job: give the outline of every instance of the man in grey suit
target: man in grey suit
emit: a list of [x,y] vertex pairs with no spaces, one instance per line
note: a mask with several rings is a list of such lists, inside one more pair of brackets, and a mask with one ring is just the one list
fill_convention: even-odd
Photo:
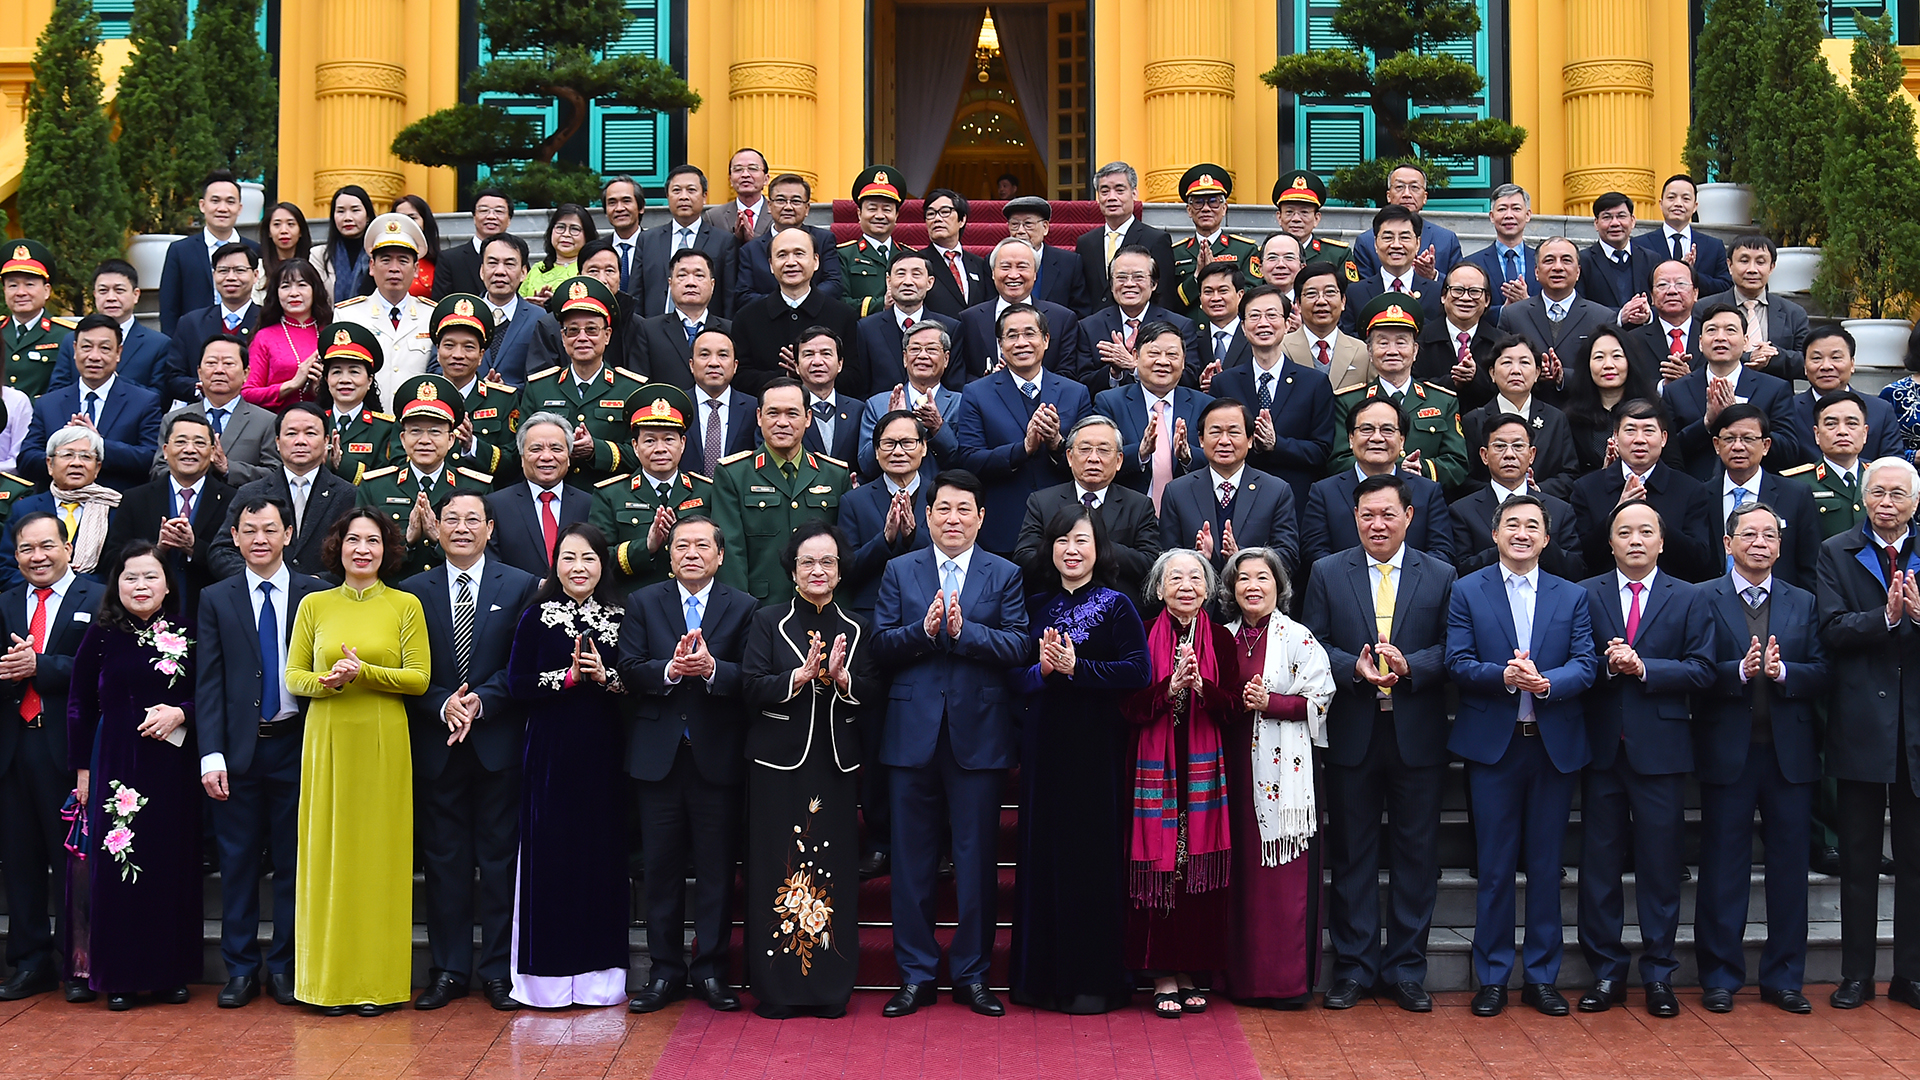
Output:
[[1699,303],[1702,309],[1721,302],[1743,309],[1747,318],[1750,349],[1744,364],[1787,381],[1804,379],[1804,350],[1810,327],[1805,310],[1795,302],[1768,291],[1767,285],[1775,266],[1777,252],[1772,240],[1762,234],[1739,236],[1728,249],[1728,264],[1734,287],[1702,298]]
[[[210,338],[202,348],[198,369],[198,384],[202,398],[168,414],[162,421],[162,431],[170,430],[173,416],[182,413],[206,414],[216,442],[212,470],[213,476],[235,487],[247,484],[279,466],[280,462],[275,440],[276,417],[270,412],[239,397],[246,373],[246,354],[238,338],[224,333]],[[156,479],[168,471],[163,457],[157,452],[149,475]]]
[[[286,545],[285,558],[300,573],[324,577],[327,573],[321,557],[322,540],[333,521],[356,505],[355,485],[322,466],[328,448],[326,414],[312,403],[299,402],[279,416],[276,445],[281,465],[238,489],[229,506],[240,507],[256,499],[278,500],[294,510],[293,532]],[[216,580],[238,575],[246,564],[232,537],[236,516],[230,513],[225,529],[209,548],[207,559]]]
[[[942,384],[952,356],[952,329],[941,316],[929,312],[929,319],[904,332],[903,355],[906,380],[874,394],[867,401],[860,420],[857,450],[859,474],[870,481],[883,472],[873,445],[875,424],[890,411],[913,411],[928,434],[923,477],[928,483],[939,470],[958,467],[959,444],[951,420],[959,409],[963,394]],[[890,309],[861,321],[891,318]]]
[[[1553,379],[1543,378],[1543,383],[1559,383],[1563,362],[1572,360],[1582,340],[1596,328],[1611,321],[1614,313],[1603,305],[1584,299],[1576,291],[1581,271],[1578,247],[1567,237],[1549,237],[1537,248],[1535,273],[1541,290],[1528,298],[1502,306],[1498,323],[1502,329],[1530,340]],[[1549,403],[1557,402],[1558,394],[1548,395]],[[1558,351],[1566,348],[1564,358]]]
[[729,161],[728,181],[736,197],[722,204],[706,208],[702,214],[703,221],[719,232],[733,235],[737,242],[767,234],[772,227],[770,207],[765,197],[770,169],[765,157],[756,148],[740,148]]
[[672,254],[689,246],[705,251],[716,261],[720,277],[713,301],[719,315],[731,315],[728,299],[733,295],[733,269],[736,240],[732,230],[713,227],[703,216],[708,181],[700,169],[692,165],[678,165],[669,174],[666,185],[670,220],[641,233],[639,273],[631,276],[629,286],[639,299],[641,316],[650,317],[663,313],[670,302],[668,276]]

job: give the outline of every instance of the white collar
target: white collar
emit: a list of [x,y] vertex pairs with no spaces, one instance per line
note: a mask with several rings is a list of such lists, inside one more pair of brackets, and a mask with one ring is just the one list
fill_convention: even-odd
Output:
[[443,461],[440,467],[431,473],[422,473],[418,467],[409,462],[406,467],[414,477],[417,485],[423,477],[432,479],[435,485],[439,484],[447,472],[447,464]]
[[1110,225],[1103,224],[1104,234],[1124,238],[1126,231],[1130,228],[1133,223],[1133,219],[1129,218],[1121,227],[1117,229]]
[[542,494],[551,493],[556,496],[556,501],[564,503],[564,480],[550,487],[544,487],[528,479],[527,484],[532,494],[536,507]]
[[1523,574],[1516,574],[1502,563],[1496,563],[1500,568],[1503,581],[1503,585],[1510,586],[1515,579],[1525,580],[1533,591],[1537,592],[1539,573],[1539,568],[1537,564],[1530,570]]
[[670,218],[668,224],[672,235],[677,235],[683,232],[688,234],[686,238],[689,244],[697,241],[701,227],[703,223],[703,218],[697,216],[692,223],[684,225]]
[[1860,463],[1857,458],[1855,465],[1852,469],[1842,468],[1830,458],[1823,456],[1821,462],[1832,471],[1839,473],[1843,479],[1848,477],[1857,476],[1860,470]]
[[703,614],[708,604],[715,578],[707,581],[698,592],[690,592],[683,583],[676,580],[676,585],[679,591],[681,608],[684,610],[687,600],[691,598],[697,598]]
[[217,410],[223,411],[230,416],[238,411],[244,399],[239,394],[235,394],[224,403],[217,405],[203,398],[201,403],[204,413],[210,413]]
[[476,604],[477,602],[477,584],[483,576],[486,560],[484,548],[480,555],[472,565],[464,570],[457,567],[449,561],[446,566],[450,591],[457,593],[457,580],[460,574],[464,573],[470,575],[476,585]]
[[[77,579],[77,574],[70,566],[66,573],[49,586],[52,592],[52,599],[57,602],[62,601],[72,585]],[[24,584],[28,595],[29,611],[34,602],[33,593],[38,587],[29,581]]]
[[1728,572],[1736,591],[1736,595],[1743,595],[1747,589],[1760,588],[1768,598],[1774,589],[1774,576],[1770,571],[1767,577],[1757,584],[1748,580],[1735,569]]
[[1030,381],[1036,388],[1036,397],[1044,388],[1043,379],[1047,373],[1044,367],[1038,370],[1031,379],[1026,379],[1014,372],[1011,368],[1007,366],[1006,370],[1013,382],[1016,390],[1023,393],[1022,384]]
[[1246,466],[1243,461],[1233,473],[1223,476],[1213,464],[1209,461],[1209,471],[1212,475],[1214,488],[1217,489],[1220,483],[1224,482],[1230,485],[1236,494],[1242,485],[1242,481]]
[[783,291],[777,294],[790,309],[794,310],[798,310],[805,302],[811,294],[812,290],[810,285],[808,291],[797,298],[788,297]]
[[84,382],[76,382],[75,386],[83,403],[88,393],[96,393],[101,403],[105,403],[117,381],[117,369],[116,372],[112,375],[96,389],[90,390]]
[[1323,341],[1327,344],[1330,355],[1334,350],[1341,333],[1336,326],[1330,334],[1324,337],[1318,336],[1303,323],[1301,331],[1308,343],[1310,348]]
[[123,347],[128,337],[132,334],[134,328],[138,323],[137,316],[129,316],[126,320],[119,325]]
[[203,239],[210,253],[229,243],[241,242],[236,228],[234,235],[226,239],[221,239],[215,236],[209,228],[203,226]]
[[1200,237],[1196,229],[1196,237],[1209,245],[1218,244],[1224,235],[1224,222],[1220,228],[1210,235]]
[[1757,471],[1745,483],[1736,483],[1729,472],[1722,469],[1723,481],[1722,496],[1730,496],[1737,487],[1741,488],[1757,500],[1760,486],[1764,471]]
[[663,478],[656,478],[642,468],[640,472],[645,484],[656,491],[663,482],[671,489],[679,485],[680,470],[676,468],[674,472]]
[[1543,306],[1550,308],[1556,304],[1565,307],[1571,305],[1577,295],[1577,290],[1570,290],[1565,298],[1555,299],[1546,293],[1543,286],[1542,292],[1539,294],[1542,300]]
[[1533,405],[1533,399],[1530,392],[1528,396],[1518,407],[1514,406],[1502,395],[1496,394],[1494,399],[1497,404],[1498,411],[1502,413],[1530,418]]
[[1477,324],[1473,327],[1461,327],[1453,323],[1450,318],[1445,320],[1449,335],[1449,340],[1457,345],[1460,334],[1465,334],[1471,339],[1477,332]]
[[1097,491],[1087,488],[1075,479],[1074,484],[1076,501],[1084,505],[1085,499],[1090,493],[1094,498],[1096,507],[1103,505],[1111,488],[1104,489]]
[[248,594],[257,594],[260,584],[271,584],[280,597],[287,596],[290,590],[290,571],[283,556],[272,577],[261,578],[250,566],[245,567],[245,573],[248,580]]
[[753,204],[745,204],[740,201],[737,195],[734,201],[738,210],[750,210],[755,216],[756,224],[767,211],[766,199],[763,193]]
[[1225,326],[1215,325],[1210,325],[1208,331],[1210,341],[1219,334],[1224,333],[1231,337],[1238,333],[1240,321],[1236,314]]
[[890,475],[882,474],[883,479],[890,494],[898,493],[902,491],[910,493],[916,493],[920,485],[920,475],[917,471],[910,476],[907,484],[903,486],[896,483]]
[[1657,458],[1653,464],[1649,466],[1644,474],[1638,474],[1622,459],[1619,463],[1623,471],[1623,480],[1628,477],[1639,476],[1643,484],[1647,483],[1653,470],[1660,464]]
[[464,385],[457,388],[463,399],[477,387],[480,381],[480,374],[476,371],[475,375]]
[[217,302],[224,325],[224,317],[228,314],[238,315],[244,321],[246,314],[254,306],[250,294],[243,297],[239,308],[228,307],[224,298],[217,298]]
[[1383,266],[1380,271],[1382,282],[1383,291],[1393,291],[1392,286],[1397,279],[1402,285],[1401,293],[1411,294],[1415,272],[1412,267],[1408,267],[1404,273],[1397,275]]
[[701,400],[698,404],[710,401],[719,404],[723,414],[727,413],[730,407],[730,398],[731,390],[730,384],[721,389],[719,394],[710,394],[703,388],[697,388],[697,392],[701,395]]
[[687,312],[675,306],[672,311],[684,326],[704,325],[710,318],[712,313],[711,307],[699,313],[699,318],[691,318]]
[[1658,321],[1663,330],[1663,337],[1670,337],[1673,331],[1678,330],[1682,332],[1684,336],[1690,337],[1690,317],[1681,324],[1674,324],[1667,321],[1664,316],[1657,316]]
[[316,463],[315,467],[304,475],[294,471],[283,464],[282,470],[290,492],[298,482],[305,482],[310,485],[316,482],[321,466]]
[[[1386,564],[1397,570],[1403,569],[1406,547],[1404,540],[1390,558],[1386,560]],[[1370,570],[1382,564],[1361,547],[1360,551]]]
[[1504,502],[1509,498],[1529,494],[1524,479],[1521,487],[1516,489],[1509,489],[1503,486],[1500,482],[1489,479],[1489,486],[1495,497],[1496,506]]
[[9,317],[18,329],[27,329],[34,326],[46,317],[44,307],[26,320],[21,320],[17,316],[9,315]]
[[893,308],[896,323],[901,325],[902,332],[906,329],[904,325],[905,320],[911,319],[918,323],[925,321],[925,306],[923,302],[920,308],[912,312],[907,312],[901,309],[896,304]]
[[1379,384],[1383,392],[1401,395],[1403,397],[1409,393],[1414,382],[1410,370],[1407,379],[1396,386],[1388,381],[1387,377],[1382,374],[1377,376]]
[[1150,416],[1156,404],[1164,401],[1171,410],[1175,405],[1174,398],[1179,387],[1177,383],[1163,395],[1157,396],[1147,389],[1144,383],[1140,383],[1139,387],[1142,393],[1147,412]]
[[996,292],[996,299],[994,312],[996,321],[1001,313],[1013,303],[1019,303],[1031,305],[1036,305],[1029,289],[1028,295],[1017,301],[1010,301]]
[[1662,226],[1662,236],[1669,241],[1675,236],[1681,236],[1686,242],[1690,248],[1693,243],[1690,224],[1682,229],[1676,230],[1663,221]]
[[[1615,575],[1617,592],[1626,593],[1634,582],[1626,576],[1624,572],[1616,568]],[[1659,572],[1656,565],[1639,584],[1643,584],[1645,593],[1650,593],[1653,587]]]
[[[191,484],[185,485],[184,490],[191,492],[196,501],[204,487],[207,473],[203,475]],[[183,487],[169,471],[167,475],[169,485],[176,495]]]
[[483,296],[483,300],[494,313],[496,325],[506,322],[510,322],[517,310],[519,299],[517,295],[512,297],[503,305],[498,305],[488,296]]
[[971,559],[976,549],[976,545],[971,545],[965,550],[959,554],[950,556],[936,545],[929,548],[934,558],[936,572],[939,572],[947,561],[951,561],[957,564],[961,575],[963,579],[969,573]]

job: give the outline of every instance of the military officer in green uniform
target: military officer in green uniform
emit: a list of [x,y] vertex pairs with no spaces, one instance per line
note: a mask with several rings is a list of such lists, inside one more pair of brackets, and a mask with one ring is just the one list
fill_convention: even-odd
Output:
[[60,346],[71,333],[76,320],[48,316],[46,306],[51,297],[55,263],[48,249],[33,239],[0,241],[0,249],[7,257],[0,261],[0,284],[3,288],[8,317],[0,336],[0,348],[5,348],[7,384],[36,400],[47,389]]
[[711,517],[720,527],[730,555],[721,565],[720,580],[751,593],[761,602],[778,602],[793,596],[793,583],[780,558],[791,531],[802,522],[816,520],[837,523],[839,501],[850,485],[849,469],[844,462],[806,450],[801,443],[810,420],[805,388],[796,380],[783,377],[772,380],[762,392],[757,418],[763,442],[761,449],[743,451],[722,459],[715,478]]
[[464,404],[452,382],[443,376],[428,374],[409,377],[396,388],[395,403],[399,418],[398,439],[405,451],[405,463],[365,472],[359,483],[358,503],[384,513],[403,532],[407,546],[401,572],[409,575],[429,569],[445,559],[438,542],[438,509],[454,493],[466,490],[484,495],[493,489],[493,476],[477,470],[449,465],[456,430],[465,418]]
[[459,389],[466,421],[456,429],[454,446],[455,462],[501,478],[503,483],[517,482],[521,474],[516,439],[520,414],[518,392],[509,386],[481,378],[479,372],[492,324],[490,310],[480,296],[455,292],[442,299],[434,309],[429,324],[439,370]]
[[1349,283],[1359,280],[1357,266],[1348,244],[1335,239],[1316,235],[1327,193],[1326,185],[1318,175],[1308,170],[1297,170],[1285,174],[1275,183],[1272,194],[1276,220],[1281,230],[1294,238],[1300,244],[1302,265],[1315,262],[1331,262],[1341,267],[1345,281]]
[[713,490],[713,480],[681,469],[691,405],[685,392],[667,383],[649,383],[627,402],[633,458],[638,467],[631,473],[612,477],[596,485],[588,520],[606,536],[623,593],[669,579],[666,541],[675,522],[682,516],[709,516]]
[[326,407],[330,434],[328,464],[337,475],[357,484],[365,472],[386,466],[397,451],[393,443],[393,417],[374,408],[374,376],[384,364],[384,351],[375,333],[358,323],[338,322],[324,327],[319,336]]
[[1232,191],[1232,180],[1226,169],[1214,164],[1204,163],[1191,167],[1181,178],[1179,191],[1195,230],[1195,235],[1173,245],[1176,294],[1183,314],[1197,322],[1205,317],[1199,306],[1198,271],[1214,261],[1229,261],[1239,265],[1244,281],[1251,282],[1259,278],[1259,243],[1251,238],[1226,234],[1223,229],[1228,199]]
[[844,298],[864,317],[882,309],[885,304],[887,275],[893,256],[905,248],[893,239],[901,198],[898,172],[889,165],[873,165],[862,171],[855,179],[852,192],[861,231],[859,236],[837,245],[841,268],[841,285]]
[[611,336],[612,315],[616,302],[613,294],[599,279],[579,275],[559,283],[548,300],[547,309],[560,324],[562,347],[569,363],[533,373],[520,392],[520,406],[524,413],[553,412],[574,422],[571,481],[584,488],[632,469],[630,450],[624,445],[628,434],[626,401],[648,380],[642,375],[603,362]]
[[[1458,414],[1458,400],[1453,390],[1412,378],[1411,369],[1418,348],[1421,314],[1418,305],[1402,305],[1402,294],[1386,293],[1365,306],[1358,321],[1367,342],[1375,377],[1335,391],[1335,430],[1344,434],[1348,415],[1360,401],[1382,396],[1400,407],[1405,427],[1405,467],[1439,484],[1450,493],[1467,481],[1467,468],[1464,441]],[[1337,439],[1329,464],[1329,475],[1354,467],[1353,453],[1346,441]]]
[[1863,464],[1859,456],[1869,434],[1863,401],[1851,390],[1822,397],[1814,406],[1814,434],[1822,459],[1785,470],[1781,474],[1807,484],[1813,495],[1823,539],[1861,528],[1866,518],[1860,485]]

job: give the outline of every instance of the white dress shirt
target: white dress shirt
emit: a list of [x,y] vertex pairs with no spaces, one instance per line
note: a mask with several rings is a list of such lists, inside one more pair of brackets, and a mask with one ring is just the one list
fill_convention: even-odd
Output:
[[941,583],[941,589],[945,589],[947,563],[951,562],[955,564],[957,569],[955,576],[954,590],[956,594],[963,592],[971,561],[975,549],[972,545],[957,555],[950,556],[934,545],[931,549],[934,557],[936,577]]
[[[1617,568],[1615,572],[1616,584],[1622,626],[1626,624],[1632,607],[1633,593],[1630,586],[1634,581]],[[1657,565],[1639,582],[1643,587],[1640,592],[1641,610],[1644,617],[1658,573]]]
[[492,311],[495,326],[500,326],[509,323],[516,314],[519,300],[517,296],[512,297],[503,305],[496,305],[489,296],[484,296],[484,301]]
[[1731,514],[1735,506],[1734,489],[1744,487],[1746,494],[1743,504],[1759,501],[1762,472],[1757,471],[1744,482],[1736,482],[1730,473],[1723,471],[1722,506],[1720,518],[1723,523]]
[[[243,574],[249,600],[253,626],[258,627],[263,602],[260,587],[263,583],[271,584],[275,611],[276,633],[284,654],[288,638],[288,629],[293,605],[290,599],[290,571],[283,559],[278,565],[272,577],[262,578],[249,566]],[[282,663],[278,680],[279,692],[279,705],[272,719],[276,723],[298,714],[297,703],[286,682]],[[202,755],[200,762],[201,775],[227,771],[226,759],[221,751]]]
[[[711,396],[703,389],[698,389],[695,400],[697,417],[693,418],[695,430],[699,431],[704,439],[709,417],[716,414],[719,419],[721,452],[723,457],[729,432],[730,416],[731,386],[727,386],[716,396]],[[718,404],[717,410],[711,407],[712,402]]]
[[[1746,591],[1753,588],[1759,588],[1763,594],[1762,599],[1769,599],[1774,589],[1774,578],[1771,573],[1761,582],[1756,585],[1740,575],[1737,570],[1729,574],[1735,590],[1735,595],[1743,605],[1747,602]],[[1787,664],[1782,658],[1780,674],[1775,681],[1784,685],[1787,675]],[[1745,684],[1749,682],[1749,678],[1745,671],[1744,664],[1738,664],[1737,669],[1741,683]],[[1746,651],[1742,648],[1741,655],[1746,656]],[[1764,654],[1765,642],[1762,646]]]
[[[686,613],[688,599],[697,599],[696,608],[703,626],[709,607],[714,579],[710,579],[697,593],[689,591],[684,584],[676,583],[681,613]],[[667,685],[676,685],[681,681],[680,677],[669,673],[664,676],[664,680]],[[710,685],[714,676],[710,675],[704,680]]]

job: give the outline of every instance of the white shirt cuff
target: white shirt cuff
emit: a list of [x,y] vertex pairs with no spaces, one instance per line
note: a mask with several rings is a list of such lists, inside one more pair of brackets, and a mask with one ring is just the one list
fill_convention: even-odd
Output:
[[227,767],[223,752],[212,752],[202,756],[200,765],[202,776],[215,772],[227,772]]

